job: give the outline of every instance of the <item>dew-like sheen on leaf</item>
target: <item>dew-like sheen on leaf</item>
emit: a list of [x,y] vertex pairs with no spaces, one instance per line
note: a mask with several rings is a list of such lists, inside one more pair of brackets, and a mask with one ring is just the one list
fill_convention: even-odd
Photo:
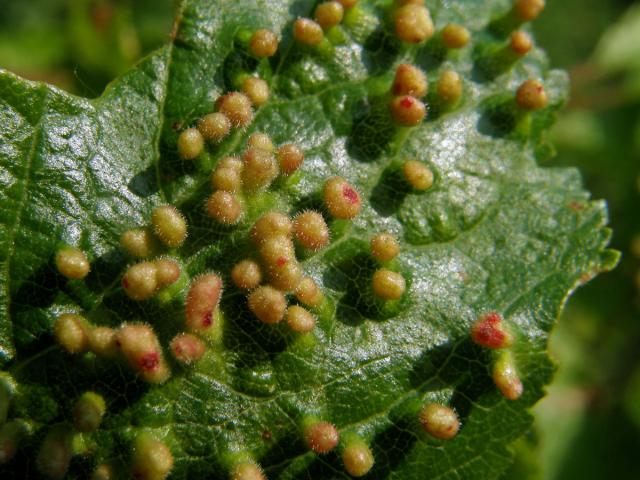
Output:
[[[371,449],[375,462],[367,479],[495,479],[511,462],[509,445],[527,430],[532,419],[526,409],[540,399],[554,369],[545,349],[548,335],[569,293],[582,282],[616,265],[617,253],[605,249],[610,235],[604,203],[591,201],[575,170],[537,167],[552,151],[544,135],[567,94],[566,74],[548,68],[544,54],[536,48],[498,75],[484,75],[476,67],[479,46],[504,45],[510,35],[488,27],[511,11],[509,1],[426,0],[436,33],[452,22],[470,30],[471,44],[452,55],[424,44],[402,43],[394,33],[392,2],[360,0],[317,48],[297,46],[291,32],[296,17],[312,18],[316,3],[309,0],[186,0],[180,3],[173,40],[115,81],[97,99],[83,99],[0,70],[0,365],[15,387],[7,420],[26,420],[34,429],[20,441],[15,459],[0,467],[2,478],[23,478],[36,469],[36,458],[46,434],[67,428],[75,400],[87,390],[103,396],[108,407],[99,428],[86,439],[87,453],[71,458],[68,478],[86,478],[104,461],[130,472],[136,438],[148,434],[171,452],[170,479],[229,478],[233,455],[244,455],[262,466],[268,479],[348,479],[338,450],[321,456],[306,448],[299,422],[312,415],[335,425],[341,436],[358,435]],[[234,287],[230,275],[233,266],[245,258],[260,259],[248,233],[259,215],[276,210],[292,217],[308,208],[322,212],[330,229],[330,243],[322,250],[297,256],[302,272],[317,284],[325,300],[311,307],[318,324],[309,334],[294,336],[286,324],[262,324],[247,307],[247,292]],[[236,226],[220,224],[208,217],[203,206],[211,194],[210,171],[226,156],[242,157],[250,133],[265,132],[277,147],[294,143],[305,156],[296,173],[278,177],[268,189],[242,192],[245,211]],[[183,245],[169,252],[182,265],[181,279],[153,298],[142,302],[129,299],[120,284],[131,259],[118,246],[123,231],[149,226],[152,210],[159,205],[175,205],[186,217],[189,233]],[[117,329],[124,322],[150,325],[157,335],[172,374],[165,384],[149,384],[113,355],[69,354],[58,345],[52,331],[57,317],[65,313],[80,313],[93,326]],[[214,110],[217,98],[238,88],[233,80],[255,74],[269,83],[270,95],[246,128],[236,128],[219,143],[208,143],[196,160],[181,161],[177,146],[180,133]],[[431,94],[423,99],[430,108],[424,120],[411,129],[394,124],[389,110],[395,69],[404,62],[417,66],[433,81],[444,69],[459,72],[465,88],[455,105],[440,105]],[[207,348],[198,362],[182,367],[169,356],[169,341],[185,330],[184,305],[190,278],[213,271],[227,284],[210,329],[200,335]],[[519,400],[505,400],[491,378],[491,352],[473,343],[468,333],[478,316],[498,311],[517,335],[512,351],[524,389]],[[383,302],[371,292],[371,278],[378,266],[368,247],[372,234],[383,231],[395,234],[402,247],[392,266],[407,282],[402,299]],[[322,185],[333,176],[342,177],[358,191],[362,207],[354,219],[331,218],[322,201]],[[418,414],[427,402],[453,407],[463,425],[455,439],[439,443],[422,430]],[[62,244],[78,246],[91,260],[91,271],[85,279],[70,281],[56,271],[55,254]],[[528,78],[541,79],[549,101],[545,108],[530,112],[514,109],[516,89]],[[240,33],[271,29],[280,41],[275,56],[263,58],[250,55]],[[403,180],[402,164],[409,159],[428,164],[436,180],[428,191],[415,191]]]

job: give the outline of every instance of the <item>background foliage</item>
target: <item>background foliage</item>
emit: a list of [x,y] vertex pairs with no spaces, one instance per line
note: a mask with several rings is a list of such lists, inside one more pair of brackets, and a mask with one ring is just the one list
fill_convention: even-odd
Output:
[[[640,218],[637,214],[640,184],[640,3],[617,0],[549,0],[547,9],[535,25],[539,42],[548,52],[554,66],[570,69],[573,84],[572,101],[554,130],[558,154],[552,164],[579,166],[594,197],[608,199],[614,236],[612,246],[625,253],[618,269],[593,281],[573,297],[552,339],[552,349],[561,367],[548,397],[536,407],[537,425],[519,445],[518,460],[507,477],[558,479],[640,478],[640,468],[635,460],[640,438],[640,335],[638,292],[640,285]],[[107,83],[142,55],[163,43],[170,31],[173,6],[171,0],[0,0],[0,65],[23,76],[52,83],[80,95],[97,96]]]

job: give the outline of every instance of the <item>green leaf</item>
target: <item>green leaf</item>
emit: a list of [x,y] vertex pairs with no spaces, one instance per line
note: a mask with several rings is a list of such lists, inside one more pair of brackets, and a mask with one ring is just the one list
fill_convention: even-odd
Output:
[[[16,384],[8,417],[25,420],[32,429],[15,460],[3,468],[18,478],[33,470],[38,448],[51,426],[70,421],[75,399],[89,389],[104,396],[108,408],[101,428],[76,442],[69,478],[84,477],[101,461],[129,465],[134,439],[144,430],[168,445],[176,463],[170,478],[226,478],[231,456],[245,452],[261,463],[270,478],[348,478],[337,453],[317,457],[304,446],[300,431],[303,416],[314,415],[334,423],[344,437],[356,432],[370,444],[376,463],[368,478],[496,478],[511,464],[511,445],[532,423],[528,408],[541,398],[554,368],[546,352],[546,339],[569,293],[587,279],[616,265],[617,253],[605,249],[609,236],[604,203],[590,201],[574,169],[540,169],[535,162],[551,155],[545,132],[566,95],[566,75],[549,69],[539,49],[491,80],[477,71],[478,57],[503,40],[486,27],[509,9],[504,2],[427,1],[438,30],[450,22],[462,23],[472,31],[475,45],[444,57],[432,45],[405,48],[389,33],[390,2],[362,2],[329,37],[335,44],[317,51],[294,44],[291,33],[294,18],[313,15],[313,2],[191,0],[180,7],[173,41],[111,84],[102,97],[89,101],[0,71],[0,144],[2,172],[0,258],[0,348],[4,368]],[[207,355],[193,368],[172,365],[173,377],[161,387],[145,384],[121,362],[88,355],[69,356],[58,346],[50,332],[59,313],[82,312],[93,325],[117,326],[126,320],[152,323],[164,347],[183,326],[185,288],[167,301],[134,302],[124,295],[119,281],[129,261],[117,244],[124,229],[148,224],[153,206],[172,203],[187,215],[190,235],[185,245],[174,252],[189,277],[211,270],[221,273],[227,286],[215,335],[207,339]],[[323,182],[332,175],[342,175],[355,185],[364,199],[362,212],[353,222],[332,221],[332,245],[302,261],[304,270],[319,283],[327,299],[312,335],[295,338],[284,327],[263,325],[248,311],[244,295],[232,286],[228,275],[235,262],[255,252],[246,235],[258,215],[274,207],[292,213],[319,205]],[[277,144],[293,142],[305,149],[303,168],[265,193],[246,199],[250,207],[238,227],[222,228],[205,215],[202,206],[210,191],[208,175],[221,157],[242,152],[249,133],[266,131]],[[193,162],[181,162],[175,149],[178,132],[212,110],[216,97],[235,88],[237,76],[254,71],[270,82],[272,96],[247,130],[240,130]],[[434,80],[443,68],[453,68],[464,77],[462,102],[448,111],[435,109],[421,125],[411,130],[395,127],[385,107],[396,64],[417,63]],[[517,401],[502,398],[490,379],[491,354],[471,342],[468,331],[479,315],[499,311],[518,336],[514,350],[525,394]],[[407,279],[407,293],[399,302],[384,305],[373,298],[369,285],[376,266],[367,247],[373,232],[389,230],[401,239],[402,252],[392,266]],[[529,77],[542,77],[551,102],[547,109],[511,119],[514,125],[496,124],[496,115],[510,111],[504,102]],[[447,443],[430,438],[420,427],[418,412],[427,400],[454,406],[464,424],[459,434]],[[52,257],[65,242],[88,252],[93,271],[84,281],[68,281],[56,273]],[[247,55],[240,42],[247,32],[267,27],[282,37],[275,58],[258,62]],[[397,173],[402,161],[414,158],[427,163],[435,173],[435,187],[422,194],[411,193]]]

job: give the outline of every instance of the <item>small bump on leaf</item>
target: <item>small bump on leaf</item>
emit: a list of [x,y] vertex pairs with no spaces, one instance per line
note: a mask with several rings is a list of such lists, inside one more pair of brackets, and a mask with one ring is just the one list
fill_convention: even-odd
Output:
[[397,9],[395,13],[395,30],[397,35],[402,41],[415,44],[424,42],[432,36],[434,32],[434,26],[428,9],[423,6],[409,3]]
[[237,195],[228,191],[218,190],[211,194],[206,203],[206,212],[210,217],[220,223],[227,225],[233,225],[239,222],[243,212],[242,206]]
[[420,415],[420,421],[424,430],[432,436],[441,440],[449,440],[456,436],[460,428],[460,422],[458,417],[454,410],[446,406],[435,403],[431,403],[424,405]]
[[155,233],[162,242],[167,246],[171,248],[175,248],[181,246],[187,236],[187,226],[185,218],[177,208],[171,205],[164,205],[155,208],[152,213],[152,223]]
[[203,136],[197,128],[189,128],[180,133],[178,138],[177,145],[178,152],[180,157],[185,160],[191,160],[197,158],[202,152],[204,148],[204,140]]
[[283,319],[287,306],[286,298],[280,291],[270,286],[260,286],[251,293],[248,298],[248,304],[250,309],[261,322],[268,324],[274,324],[279,322]]
[[384,300],[397,300],[401,298],[405,291],[406,287],[406,283],[404,277],[400,274],[384,268],[382,268],[375,271],[372,278],[372,286],[374,294],[378,297]]
[[57,252],[55,259],[55,263],[58,270],[62,275],[69,279],[78,280],[85,278],[88,274],[90,270],[90,264],[85,253],[79,249],[74,247],[64,247]]

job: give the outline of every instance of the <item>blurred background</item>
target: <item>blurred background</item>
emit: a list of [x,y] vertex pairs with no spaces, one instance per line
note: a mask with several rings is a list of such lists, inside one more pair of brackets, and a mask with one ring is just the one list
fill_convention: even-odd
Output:
[[[505,479],[640,479],[640,54],[640,1],[618,0],[547,0],[547,9],[533,26],[538,41],[548,52],[553,66],[569,70],[572,78],[572,97],[553,130],[558,154],[546,166],[578,166],[584,174],[586,187],[597,198],[607,198],[614,232],[611,246],[623,252],[622,262],[615,271],[598,277],[573,296],[553,335],[550,348],[560,367],[547,397],[535,407],[535,428],[516,445],[516,462]],[[78,95],[97,97],[108,82],[131,66],[139,58],[168,40],[175,0],[0,0],[0,66],[31,79],[49,82]]]

